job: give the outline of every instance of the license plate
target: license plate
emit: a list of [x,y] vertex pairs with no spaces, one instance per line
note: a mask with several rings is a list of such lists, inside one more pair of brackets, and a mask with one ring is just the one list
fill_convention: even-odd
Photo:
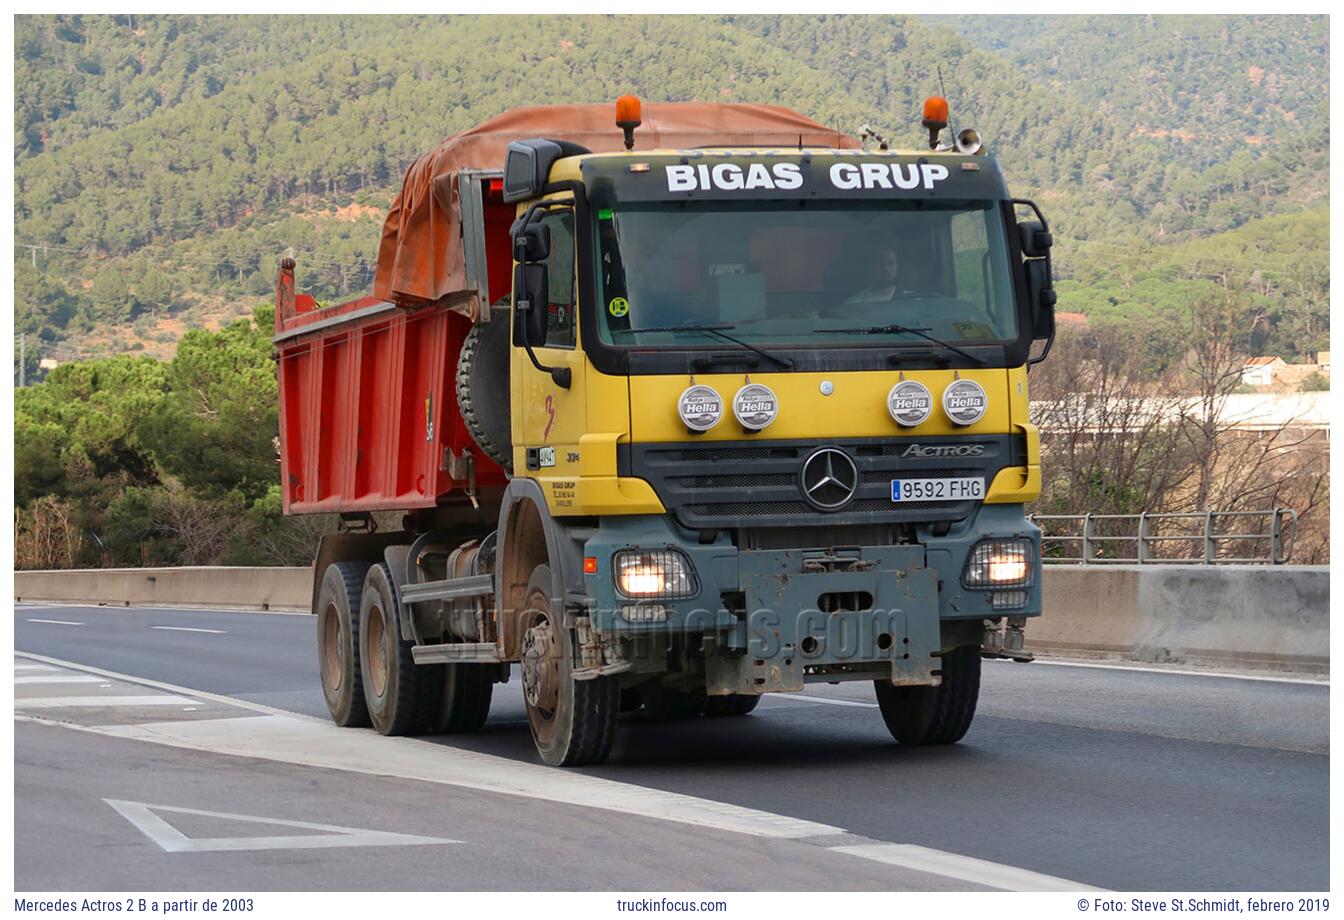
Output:
[[891,497],[893,502],[928,501],[955,501],[984,499],[985,495],[985,482],[983,478],[928,478],[924,479],[905,479],[891,480]]

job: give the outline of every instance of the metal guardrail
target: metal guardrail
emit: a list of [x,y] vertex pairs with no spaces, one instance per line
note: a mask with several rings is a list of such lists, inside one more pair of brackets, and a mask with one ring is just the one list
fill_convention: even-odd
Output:
[[[1279,508],[1262,511],[1215,511],[1176,513],[1103,514],[1059,515],[1033,514],[1028,518],[1042,527],[1042,559],[1043,563],[1102,564],[1284,564],[1290,559],[1297,514],[1293,509]],[[1269,518],[1267,532],[1237,533],[1250,518]],[[1220,529],[1220,522],[1230,522],[1223,526],[1238,525],[1235,531]],[[1068,551],[1078,552],[1082,555],[1067,555]]]

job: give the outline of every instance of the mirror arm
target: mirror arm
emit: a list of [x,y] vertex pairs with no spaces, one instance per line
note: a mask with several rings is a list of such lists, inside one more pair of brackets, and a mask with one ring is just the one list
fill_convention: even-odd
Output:
[[[522,327],[523,347],[531,363],[537,370],[549,373],[554,383],[561,388],[568,389],[572,386],[572,371],[569,367],[547,366],[540,363],[526,334],[526,322],[524,318]],[[523,312],[531,311],[532,307],[530,302],[524,301],[517,306],[517,310]]]

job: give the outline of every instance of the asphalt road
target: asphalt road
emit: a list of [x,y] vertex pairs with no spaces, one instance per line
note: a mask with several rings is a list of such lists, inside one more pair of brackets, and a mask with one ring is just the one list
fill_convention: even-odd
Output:
[[[15,696],[51,698],[19,703],[16,731],[16,885],[20,890],[143,887],[294,889],[339,887],[654,890],[1035,888],[1049,884],[1152,891],[1321,890],[1328,888],[1328,687],[1324,684],[1045,664],[986,663],[979,714],[967,739],[951,749],[904,749],[889,739],[867,684],[810,687],[805,694],[769,696],[749,718],[659,723],[634,714],[624,720],[612,758],[601,767],[563,772],[536,766],[517,679],[499,687],[484,733],[406,743],[328,726],[317,682],[313,621],[309,616],[205,611],[18,606],[15,619],[15,650],[168,685],[157,689],[22,659]],[[434,840],[347,846],[169,852],[105,800],[166,806],[160,816],[191,840],[262,834],[400,833]],[[257,830],[232,814],[338,827]],[[83,693],[133,696],[105,709]],[[221,697],[184,700],[174,687]],[[32,718],[69,722],[88,732],[34,722]]]

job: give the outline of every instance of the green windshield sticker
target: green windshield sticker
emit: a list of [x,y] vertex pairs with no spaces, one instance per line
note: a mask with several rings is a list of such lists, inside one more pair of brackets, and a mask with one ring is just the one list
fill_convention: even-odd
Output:
[[611,220],[613,217],[613,210],[608,208],[600,209],[598,215],[600,220]]
[[616,317],[622,317],[627,315],[629,311],[629,305],[627,299],[623,297],[615,297],[609,302],[608,309],[611,316]]

